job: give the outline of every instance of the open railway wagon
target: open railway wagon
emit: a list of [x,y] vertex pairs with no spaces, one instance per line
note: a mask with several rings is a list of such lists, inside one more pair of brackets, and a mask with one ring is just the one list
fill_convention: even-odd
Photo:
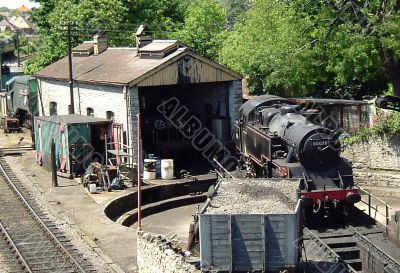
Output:
[[201,269],[206,272],[296,272],[301,255],[302,235],[302,216],[298,190],[298,180],[264,179],[226,179],[219,182],[215,196],[208,201],[198,216],[199,220],[200,259]]

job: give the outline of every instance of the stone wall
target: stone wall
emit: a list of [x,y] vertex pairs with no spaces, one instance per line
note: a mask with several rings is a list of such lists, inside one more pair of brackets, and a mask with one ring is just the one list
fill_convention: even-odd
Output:
[[155,273],[159,272],[166,273],[201,273],[201,271],[196,269],[194,265],[189,264],[185,262],[185,258],[181,255],[175,253],[168,244],[166,239],[163,236],[145,232],[141,231],[138,235],[138,262],[139,272],[144,273]]
[[353,165],[356,182],[373,186],[394,187],[398,187],[400,184],[400,137],[387,138],[383,137],[371,137],[368,141],[364,141],[346,146],[342,154],[342,156],[352,161]]
[[396,211],[395,213],[396,214],[391,216],[391,221],[390,221],[388,226],[387,227],[387,232],[389,240],[394,243],[398,246],[400,247],[400,211]]

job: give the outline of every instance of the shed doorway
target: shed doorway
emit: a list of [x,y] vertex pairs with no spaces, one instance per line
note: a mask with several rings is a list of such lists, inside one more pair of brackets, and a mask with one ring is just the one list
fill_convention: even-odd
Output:
[[[206,154],[209,155],[213,148],[205,149],[198,148],[205,147],[209,143],[203,143],[199,146],[193,145],[196,133],[199,128],[194,128],[190,125],[183,127],[178,125],[180,121],[195,117],[201,123],[201,128],[206,128],[221,144],[212,146],[225,146],[231,139],[229,122],[228,87],[228,83],[223,83],[196,84],[150,87],[139,88],[140,111],[142,114],[142,136],[144,156],[146,158],[150,154],[163,158],[167,158],[174,159],[175,173],[185,170],[195,175],[207,173],[214,168],[210,161],[210,157],[204,156],[203,153],[207,150]],[[172,116],[168,111],[163,111],[164,107],[169,107],[173,104],[176,106],[178,111]],[[203,142],[211,141],[213,138],[207,138]],[[182,116],[184,119],[177,119]]]

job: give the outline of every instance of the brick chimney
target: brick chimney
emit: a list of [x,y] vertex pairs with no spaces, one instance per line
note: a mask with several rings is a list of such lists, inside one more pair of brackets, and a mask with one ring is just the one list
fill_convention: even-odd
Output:
[[94,55],[98,55],[104,51],[108,48],[107,37],[106,39],[105,35],[100,34],[96,34],[93,38],[94,44]]

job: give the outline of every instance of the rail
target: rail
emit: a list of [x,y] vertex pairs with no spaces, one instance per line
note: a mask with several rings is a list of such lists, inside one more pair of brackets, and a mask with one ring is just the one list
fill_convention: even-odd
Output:
[[17,195],[27,208],[32,215],[40,225],[46,232],[49,237],[65,255],[72,263],[77,270],[82,273],[85,273],[85,271],[75,259],[67,250],[51,231],[42,220],[35,211],[23,195],[15,185],[5,170],[0,161],[0,170],[3,174],[7,182]]
[[[374,220],[376,220],[376,215],[378,214],[384,217],[385,217],[385,224],[389,226],[390,218],[390,210],[393,208],[389,206],[389,204],[384,201],[380,198],[376,196],[364,189],[358,186],[357,187],[363,194],[361,195],[367,195],[368,197],[368,201],[361,200],[362,203],[368,206],[368,214],[371,218],[372,216],[372,210],[374,210]],[[383,214],[378,208],[380,203],[382,205],[385,207],[385,211]],[[373,200],[377,200],[374,203]],[[372,204],[375,203],[375,206]]]
[[311,239],[319,244],[334,260],[337,264],[340,264],[348,270],[348,272],[353,273],[359,273],[354,268],[349,265],[331,248],[320,238],[313,232],[309,229],[306,227],[304,227],[304,235],[306,235],[310,236],[310,240]]
[[221,175],[219,171],[216,172],[222,177],[226,177],[223,175],[226,174],[228,174],[230,178],[235,179],[235,177],[227,170],[223,167],[223,165],[214,158],[213,157],[213,161],[217,164],[220,169],[221,170],[222,170],[224,174],[223,174]]
[[14,252],[21,263],[21,264],[26,271],[28,273],[32,273],[32,271],[23,257],[18,248],[14,243],[12,240],[12,239],[5,228],[1,222],[0,223],[0,229],[3,233],[5,235],[6,239],[10,244]]
[[362,234],[354,227],[350,225],[349,228],[353,231],[355,238],[365,244],[369,250],[369,253],[372,249],[375,253],[377,253],[380,258],[380,261],[386,264],[397,270],[394,272],[400,272],[400,264],[391,256],[382,250],[368,239],[367,237]]

